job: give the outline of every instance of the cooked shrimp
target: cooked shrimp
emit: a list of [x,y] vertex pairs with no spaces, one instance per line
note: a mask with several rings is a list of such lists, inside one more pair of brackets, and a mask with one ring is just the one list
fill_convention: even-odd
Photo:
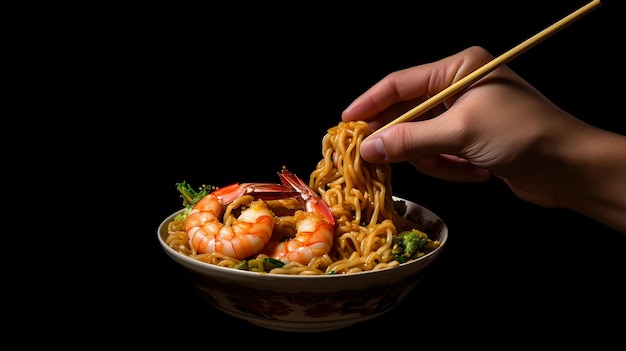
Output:
[[322,214],[315,212],[310,212],[299,210],[294,214],[296,221],[296,228],[297,232],[294,237],[286,241],[270,241],[263,250],[268,256],[286,262],[297,262],[306,265],[315,257],[321,256],[328,253],[332,247],[333,243],[333,225],[326,220]]
[[335,221],[332,213],[325,202],[310,187],[294,174],[284,169],[279,175],[284,185],[289,185],[301,194],[297,199],[301,199],[306,210],[297,210],[294,215],[296,222],[296,232],[294,237],[284,241],[270,241],[262,252],[273,258],[286,262],[298,262],[305,265],[309,263],[312,258],[321,256],[330,252],[333,244],[334,234],[334,227]]
[[[191,246],[199,253],[220,253],[242,260],[260,252],[269,253],[268,256],[287,262],[295,261],[306,265],[313,257],[320,256],[329,252],[333,244],[334,218],[326,203],[310,187],[294,174],[285,169],[279,174],[282,184],[252,183],[237,183],[215,190],[196,203],[186,220],[185,226]],[[270,242],[275,224],[275,215],[264,200],[275,200],[295,197],[304,209],[295,210],[296,230],[295,237],[287,241],[274,241]],[[250,203],[248,208],[244,209],[236,219],[229,220],[224,223],[223,216],[226,206],[247,193],[259,199]]]
[[206,196],[196,203],[187,219],[185,224],[190,243],[199,253],[211,253],[218,252],[239,259],[244,259],[259,252],[271,238],[274,225],[274,215],[265,202],[260,199],[250,203],[249,207],[241,212],[238,218],[234,219],[228,224],[223,223],[222,216],[226,206],[245,194],[252,194],[256,193],[263,194],[269,198],[277,198],[295,195],[292,188],[277,184],[237,183],[216,190]]

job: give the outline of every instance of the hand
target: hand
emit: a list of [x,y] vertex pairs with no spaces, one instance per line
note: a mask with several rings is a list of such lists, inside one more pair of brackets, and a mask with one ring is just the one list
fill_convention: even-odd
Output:
[[[364,140],[360,149],[362,157],[369,162],[385,163],[407,161],[412,163],[420,173],[452,181],[486,181],[492,174],[504,180],[515,194],[525,200],[542,206],[569,208],[606,222],[626,233],[626,140],[624,136],[596,128],[562,110],[506,66],[501,66],[471,86],[415,120],[394,125]],[[343,121],[366,120],[374,131],[491,60],[493,56],[481,47],[472,47],[439,61],[394,72],[388,75],[356,99],[342,114]],[[611,214],[598,213],[600,209],[609,210]]]

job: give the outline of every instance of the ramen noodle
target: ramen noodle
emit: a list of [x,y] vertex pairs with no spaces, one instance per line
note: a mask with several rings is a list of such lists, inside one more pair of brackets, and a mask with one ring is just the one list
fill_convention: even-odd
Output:
[[[311,275],[328,274],[347,274],[393,267],[400,264],[392,252],[393,244],[393,237],[401,231],[414,229],[415,224],[406,219],[399,214],[391,192],[391,166],[387,164],[374,164],[364,161],[360,155],[360,144],[370,132],[369,125],[363,121],[342,122],[329,129],[322,140],[322,158],[310,174],[309,186],[318,193],[330,208],[336,222],[335,227],[333,245],[329,253],[312,259],[307,265],[291,262],[279,268],[268,269],[266,273]],[[218,253],[202,254],[197,253],[190,244],[186,233],[184,220],[175,220],[169,224],[169,234],[165,240],[171,248],[183,254],[208,263],[233,268],[240,267],[242,261]],[[280,240],[291,237],[295,234],[295,222],[293,213],[300,205],[296,199],[267,200],[266,203],[274,213],[276,222],[271,240]],[[226,207],[224,218],[235,216],[249,203],[253,200],[252,196],[246,195]],[[256,271],[265,271],[261,262],[268,257],[264,255],[257,255],[248,261],[255,261]],[[425,250],[434,249],[440,243],[429,239]]]

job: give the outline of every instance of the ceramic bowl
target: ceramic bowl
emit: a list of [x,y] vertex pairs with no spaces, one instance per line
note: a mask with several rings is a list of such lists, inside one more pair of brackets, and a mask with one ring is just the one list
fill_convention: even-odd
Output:
[[436,259],[444,248],[448,237],[448,228],[442,219],[434,213],[416,203],[394,196],[394,200],[405,200],[407,210],[404,216],[422,224],[425,231],[431,239],[440,241],[439,247],[419,258],[391,268],[350,274],[301,276],[270,274],[239,270],[213,265],[190,258],[170,248],[165,242],[167,234],[167,225],[181,210],[174,213],[163,220],[158,227],[157,237],[166,254],[189,273],[189,277],[209,304],[229,315],[242,319],[261,327],[277,330],[295,332],[316,332],[333,330],[343,328],[380,316],[397,306],[419,283],[428,266]]

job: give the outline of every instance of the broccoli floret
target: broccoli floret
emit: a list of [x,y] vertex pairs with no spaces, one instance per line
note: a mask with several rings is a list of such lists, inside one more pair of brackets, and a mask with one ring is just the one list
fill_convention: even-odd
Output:
[[175,218],[176,220],[185,219],[189,214],[194,205],[201,199],[218,188],[215,186],[207,185],[203,185],[196,190],[190,185],[185,181],[176,184],[177,190],[178,190],[183,201],[184,210]]
[[396,235],[393,239],[393,244],[392,253],[401,264],[410,260],[415,259],[425,254],[423,250],[424,248],[430,241],[426,233],[424,233],[416,229],[413,229],[409,231],[404,231]]

